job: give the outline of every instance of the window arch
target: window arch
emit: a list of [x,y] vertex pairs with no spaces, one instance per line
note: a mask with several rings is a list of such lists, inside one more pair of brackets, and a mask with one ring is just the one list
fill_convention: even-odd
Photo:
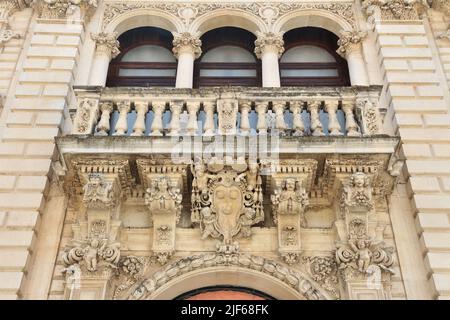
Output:
[[194,73],[194,87],[213,86],[259,86],[261,82],[260,64],[254,53],[254,42],[256,38],[253,34],[243,29],[232,27],[227,27],[212,30],[206,33],[201,37],[202,43],[202,56],[196,61]]
[[118,39],[121,45],[121,51],[120,55],[111,61],[108,73],[107,86],[175,86],[177,62],[171,50],[173,37],[171,33],[163,29],[152,27],[144,27],[131,30],[121,35]]
[[284,35],[285,47],[285,51],[280,60],[280,77],[282,86],[350,86],[347,62],[336,53],[338,37],[327,30],[311,27],[307,27],[289,31]]

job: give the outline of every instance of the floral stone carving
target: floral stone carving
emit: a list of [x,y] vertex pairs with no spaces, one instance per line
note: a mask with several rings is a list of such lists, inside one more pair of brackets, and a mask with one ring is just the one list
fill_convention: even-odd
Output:
[[[179,260],[168,265],[161,270],[156,272],[149,278],[141,282],[132,292],[128,299],[133,300],[140,300],[145,299],[152,295],[157,289],[171,280],[189,272],[199,269],[220,266],[233,266],[252,270],[255,272],[261,272],[267,275],[275,277],[289,286],[310,300],[328,299],[327,297],[315,287],[314,283],[297,270],[287,267],[281,263],[258,256],[236,253],[233,249],[229,252],[224,248],[223,252],[211,253],[190,256]],[[230,247],[235,249],[235,246]]]
[[88,182],[83,188],[84,191],[83,202],[88,208],[101,209],[107,209],[116,206],[117,202],[117,195],[114,189],[114,183],[105,180],[102,174],[92,173],[88,177]]
[[258,167],[254,165],[249,171],[246,164],[242,167],[237,166],[228,168],[223,165],[211,165],[208,172],[203,163],[197,163],[192,166],[192,170],[194,177],[192,188],[192,202],[191,219],[193,223],[199,223],[203,239],[208,237],[217,238],[222,238],[224,243],[229,244],[236,237],[249,237],[251,234],[251,226],[262,221],[264,217],[262,202],[263,198],[261,187],[261,179],[258,173]]

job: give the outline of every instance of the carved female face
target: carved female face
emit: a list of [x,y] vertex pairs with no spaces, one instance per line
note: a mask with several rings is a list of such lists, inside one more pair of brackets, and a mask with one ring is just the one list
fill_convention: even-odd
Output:
[[215,189],[214,195],[214,204],[218,212],[227,215],[236,214],[239,212],[242,205],[242,198],[240,189],[236,187],[230,187],[220,186]]

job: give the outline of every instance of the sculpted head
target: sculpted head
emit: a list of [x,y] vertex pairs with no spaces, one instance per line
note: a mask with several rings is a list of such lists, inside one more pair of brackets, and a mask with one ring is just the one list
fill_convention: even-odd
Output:
[[295,179],[289,178],[287,180],[286,178],[285,186],[287,191],[295,191],[296,183]]
[[363,187],[367,186],[368,182],[368,178],[365,174],[361,172],[356,172],[358,173],[353,174],[351,178],[351,184],[356,187]]

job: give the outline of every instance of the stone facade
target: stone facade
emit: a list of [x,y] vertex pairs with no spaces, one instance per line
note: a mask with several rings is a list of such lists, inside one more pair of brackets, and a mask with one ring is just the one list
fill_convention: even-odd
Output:
[[[448,1],[391,0],[279,1],[236,1],[2,0],[0,6],[0,299],[171,299],[201,287],[230,285],[255,289],[277,299],[450,299],[450,282],[450,6]],[[118,36],[131,29],[146,26],[163,28],[174,35],[173,52],[178,64],[175,88],[105,87],[109,63],[120,51]],[[256,35],[255,52],[262,65],[262,88],[228,87],[192,89],[194,61],[202,54],[201,35],[210,30],[226,26],[239,27]],[[338,36],[338,53],[347,60],[351,87],[280,87],[279,58],[284,51],[284,33],[305,26],[324,28]],[[257,114],[257,124],[249,121],[249,113]],[[151,125],[146,120],[146,113],[152,113]],[[171,115],[169,123],[164,119],[169,110]]]

